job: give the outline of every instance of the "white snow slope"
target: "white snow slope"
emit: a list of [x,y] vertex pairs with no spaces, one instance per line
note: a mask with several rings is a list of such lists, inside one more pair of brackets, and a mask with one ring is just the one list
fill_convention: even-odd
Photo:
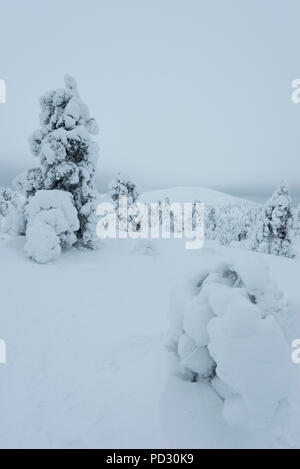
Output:
[[[173,240],[156,241],[154,252],[145,248],[146,243],[130,240],[110,240],[103,243],[100,251],[94,252],[71,249],[53,264],[39,265],[27,260],[23,252],[24,238],[6,238],[0,241],[1,268],[0,273],[0,338],[7,342],[7,365],[0,365],[0,448],[7,448],[220,448],[242,448],[299,447],[300,419],[296,399],[292,423],[287,426],[282,419],[271,428],[256,430],[229,427],[221,418],[222,401],[208,385],[184,381],[169,372],[168,354],[163,345],[165,334],[168,330],[167,313],[169,308],[170,286],[176,282],[180,285],[201,264],[201,251],[185,251],[183,241]],[[287,295],[300,303],[299,278],[299,260],[265,257],[271,268],[272,275]],[[291,339],[300,337],[299,317],[291,315]],[[240,254],[239,250],[216,248],[226,252]],[[242,252],[244,256],[258,256],[253,253]],[[207,249],[215,248],[207,242]]]
[[233,204],[231,205],[250,203],[249,201],[227,194],[210,189],[198,187],[179,186],[170,188],[155,190],[144,192],[139,199],[144,202],[149,202],[162,201],[168,197],[170,202],[186,203],[190,202],[199,201],[207,205],[220,206]]

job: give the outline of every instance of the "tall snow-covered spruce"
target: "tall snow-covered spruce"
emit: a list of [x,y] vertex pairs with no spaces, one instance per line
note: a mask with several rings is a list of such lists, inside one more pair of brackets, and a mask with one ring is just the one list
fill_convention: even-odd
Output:
[[86,247],[95,248],[97,244],[95,211],[96,207],[97,192],[95,184],[95,171],[99,153],[97,144],[90,137],[98,133],[98,128],[95,119],[90,117],[88,108],[80,98],[75,80],[67,75],[65,79],[65,88],[48,92],[40,100],[41,112],[40,116],[41,128],[34,132],[30,140],[32,153],[40,159],[40,168],[32,169],[17,179],[16,183],[27,197],[28,201],[40,190],[59,190],[71,193],[79,221],[79,228],[76,232],[77,242]]
[[280,319],[284,315],[290,311],[290,307],[271,280],[267,265],[262,262],[259,257],[247,258],[239,254],[236,259],[222,257],[218,254],[205,250],[200,253],[201,268],[196,275],[191,276],[187,285],[176,284],[172,292],[169,315],[171,326],[167,345],[173,353],[175,359],[172,363],[172,373],[194,382],[205,382],[213,388],[223,401],[222,416],[230,426],[247,427],[266,427],[277,418],[283,407],[290,406],[296,383],[295,372],[291,358],[290,348],[285,335],[286,331]]
[[257,222],[251,242],[252,249],[259,252],[281,256],[294,257],[294,253],[293,240],[294,236],[293,229],[293,216],[291,198],[288,186],[284,181],[282,181],[271,197],[262,208],[258,216]]

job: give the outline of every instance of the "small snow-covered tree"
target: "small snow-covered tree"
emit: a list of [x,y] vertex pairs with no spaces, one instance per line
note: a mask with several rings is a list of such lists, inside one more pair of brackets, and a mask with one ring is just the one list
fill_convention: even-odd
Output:
[[18,209],[20,220],[20,225],[22,228],[19,232],[20,235],[25,235],[26,233],[27,220],[26,217],[26,207],[28,204],[30,199],[35,195],[37,191],[41,189],[43,184],[43,177],[41,169],[37,167],[38,168],[31,168],[15,177],[13,184],[19,197],[19,202]]
[[293,216],[291,203],[291,199],[288,187],[286,183],[282,181],[269,200],[262,208],[258,216],[257,222],[251,242],[252,249],[259,252],[281,256],[292,257],[294,256],[293,242]]
[[22,208],[22,201],[19,196],[18,193],[8,188],[0,188],[0,215],[2,219],[1,227],[1,231],[4,231],[6,233],[16,235],[20,234],[24,229],[23,225]]
[[118,173],[116,177],[110,182],[109,189],[109,193],[110,197],[113,201],[117,209],[119,208],[119,200],[120,196],[126,196],[128,201],[128,205],[132,205],[137,201],[139,194],[137,190],[136,184],[132,182],[129,178],[125,177]]
[[224,245],[229,245],[233,242],[242,242],[249,238],[255,219],[257,210],[256,205],[249,203],[245,203],[241,204],[235,204],[217,208],[217,221],[215,231],[216,235],[215,235],[219,242]]
[[7,188],[0,188],[0,214],[2,217],[6,217],[9,211],[11,206],[15,204],[16,199],[16,195],[11,189]]
[[97,192],[95,184],[95,173],[98,156],[98,145],[92,141],[91,136],[97,134],[98,130],[95,120],[90,117],[88,108],[80,98],[75,80],[69,76],[65,76],[65,88],[48,92],[40,100],[41,113],[40,117],[41,127],[31,136],[31,149],[33,154],[39,158],[41,167],[31,169],[16,179],[15,183],[28,200],[39,190],[60,190],[72,193],[80,224],[77,234],[77,239],[82,245],[93,248],[97,245],[98,239],[96,235],[96,220],[95,215]]
[[140,231],[140,221],[139,216],[128,216],[124,220],[121,213],[119,213],[120,203],[120,197],[127,197],[127,203],[128,207],[135,205],[139,196],[137,189],[136,184],[132,182],[129,178],[122,175],[119,172],[116,177],[112,179],[109,185],[109,195],[113,202],[118,213],[118,217],[120,225],[124,230],[128,222],[134,227],[134,231]]
[[240,214],[236,206],[226,206],[222,207],[218,207],[218,218],[217,235],[217,239],[221,244],[226,246],[230,245],[232,241],[238,241],[238,232],[240,231],[239,227],[240,219]]

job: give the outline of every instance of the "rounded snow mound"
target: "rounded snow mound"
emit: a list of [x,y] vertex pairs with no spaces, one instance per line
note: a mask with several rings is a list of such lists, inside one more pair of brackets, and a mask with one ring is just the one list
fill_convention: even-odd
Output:
[[196,279],[182,308],[180,318],[175,307],[173,315],[171,310],[171,332],[173,348],[177,358],[180,372],[193,381],[206,380],[224,401],[223,410],[223,417],[230,425],[247,426],[263,426],[270,423],[281,403],[289,398],[294,386],[294,369],[289,348],[282,330],[276,318],[276,314],[283,305],[280,295],[270,280],[268,271],[261,260],[248,261],[240,259],[236,262],[222,261],[216,258],[214,266],[210,265],[210,271]]
[[25,252],[29,258],[39,263],[47,263],[56,259],[60,256],[62,249],[72,246],[77,240],[75,233],[79,228],[79,222],[76,209],[73,203],[73,199],[71,194],[67,192],[58,190],[41,190],[31,199],[26,209],[28,218],[27,231],[26,230],[27,241],[25,245]]

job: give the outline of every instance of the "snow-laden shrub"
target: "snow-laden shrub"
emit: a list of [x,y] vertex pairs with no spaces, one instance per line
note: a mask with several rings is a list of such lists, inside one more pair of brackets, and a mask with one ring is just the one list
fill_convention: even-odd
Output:
[[139,194],[137,190],[136,184],[127,177],[122,176],[119,172],[116,177],[112,179],[109,185],[109,195],[115,205],[116,209],[120,208],[119,207],[119,199],[122,195],[127,197],[128,205],[134,204],[137,201]]
[[18,211],[22,221],[22,231],[18,234],[24,235],[26,234],[27,218],[26,207],[30,199],[35,195],[37,191],[42,189],[43,185],[43,176],[42,172],[40,168],[32,168],[15,177],[13,181],[13,185],[15,188],[20,200]]
[[26,200],[35,195],[38,190],[42,189],[43,183],[43,176],[41,168],[32,168],[15,177],[13,184],[17,191],[24,196]]
[[216,207],[212,206],[205,206],[205,239],[214,240],[216,239],[217,233],[217,212]]
[[[118,173],[116,177],[113,178],[109,185],[109,196],[113,203],[118,213],[119,226],[122,231],[126,231],[128,227],[134,231],[139,231],[141,227],[142,220],[139,214],[136,203],[138,199],[139,195],[136,184],[127,177]],[[127,214],[125,219],[123,213],[120,213],[120,197],[127,197],[127,207],[134,215]]]
[[295,210],[294,215],[294,231],[295,237],[299,238],[300,236],[300,203]]
[[24,230],[23,205],[23,200],[18,193],[8,188],[0,188],[0,225],[1,231],[8,234],[13,235],[23,234]]
[[27,241],[25,245],[25,252],[28,257],[38,263],[43,264],[56,260],[61,254],[61,248],[59,238],[56,233],[54,228],[48,223],[36,223],[29,227],[28,226],[27,235]]
[[258,216],[257,222],[253,234],[251,241],[251,248],[255,251],[267,254],[271,254],[279,256],[294,257],[294,247],[293,242],[294,238],[293,227],[294,224],[292,206],[290,194],[287,184],[282,181],[270,199],[262,208]]
[[72,194],[80,225],[76,233],[77,239],[82,245],[92,248],[96,247],[99,241],[96,235],[96,210],[97,192],[95,184],[95,173],[98,156],[98,145],[92,141],[91,136],[97,134],[98,130],[95,120],[90,117],[88,108],[80,98],[75,80],[69,76],[65,76],[65,89],[54,90],[47,93],[40,99],[41,112],[40,117],[41,127],[31,136],[31,148],[33,155],[39,158],[40,167],[31,169],[17,178],[14,183],[26,198],[25,206],[38,190],[62,190]]
[[61,253],[62,249],[66,249],[76,243],[77,239],[76,233],[80,227],[76,209],[71,194],[67,192],[56,190],[47,191],[43,190],[37,192],[35,196],[31,198],[26,208],[28,224],[27,225],[27,241],[25,245],[25,251],[28,257],[39,263],[46,263],[57,259]]
[[275,414],[280,404],[289,396],[293,386],[293,367],[289,348],[276,316],[284,306],[281,296],[269,279],[268,272],[262,263],[254,261],[221,262],[217,259],[210,259],[210,267],[204,269],[194,280],[190,292],[179,307],[174,300],[171,309],[171,340],[172,348],[178,360],[178,371],[184,374],[186,378],[193,381],[206,380],[224,401],[223,417],[229,424],[243,426],[258,426],[267,424]]

